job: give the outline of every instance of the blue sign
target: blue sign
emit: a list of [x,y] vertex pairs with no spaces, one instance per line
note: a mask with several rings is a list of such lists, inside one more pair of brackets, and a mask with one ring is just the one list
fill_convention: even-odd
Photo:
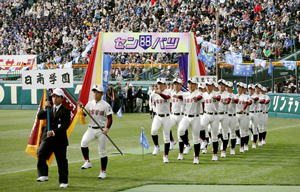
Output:
[[236,65],[235,64],[234,69],[233,75],[240,76],[252,76],[252,67],[254,66],[250,65]]
[[200,60],[209,67],[210,67],[212,66],[215,59],[215,57],[213,56],[209,56],[205,53],[204,49],[201,49],[200,54],[199,52],[198,59]]

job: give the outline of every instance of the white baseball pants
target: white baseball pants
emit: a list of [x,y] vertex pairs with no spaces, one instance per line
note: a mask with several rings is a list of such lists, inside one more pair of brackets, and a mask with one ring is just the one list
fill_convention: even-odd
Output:
[[170,143],[170,131],[171,127],[170,120],[170,116],[161,117],[157,115],[155,115],[155,116],[152,123],[151,131],[151,135],[158,135],[158,131],[161,126],[162,126],[163,130],[163,134],[164,142],[166,143]]
[[[199,144],[200,142],[200,131],[201,127],[199,125],[200,117],[190,117],[184,116],[180,122],[179,126],[178,127],[178,133],[179,137],[184,135],[186,130],[191,126],[193,140],[194,144]],[[180,140],[182,141],[181,138]]]
[[202,131],[206,126],[210,125],[211,129],[211,136],[212,142],[217,142],[218,140],[218,136],[219,120],[219,116],[217,115],[210,115],[205,113],[203,116],[203,118],[201,120],[201,125]]

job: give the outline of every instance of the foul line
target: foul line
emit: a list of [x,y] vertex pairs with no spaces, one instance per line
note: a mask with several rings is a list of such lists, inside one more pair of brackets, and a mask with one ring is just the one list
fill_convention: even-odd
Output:
[[[16,171],[8,172],[0,173],[0,175],[3,175],[8,174],[21,172],[33,170],[38,169],[36,168],[29,168],[31,169],[27,169]],[[285,129],[300,126],[298,125],[292,125],[294,126],[281,127],[267,130],[267,131],[271,131],[281,129]],[[76,160],[78,161],[69,162],[69,164],[74,163],[82,162],[84,160]],[[53,164],[53,165],[50,166],[52,167],[57,166],[57,164]],[[118,156],[116,155],[110,155],[107,157]],[[93,159],[89,159],[91,160],[100,159],[98,158],[91,158]]]

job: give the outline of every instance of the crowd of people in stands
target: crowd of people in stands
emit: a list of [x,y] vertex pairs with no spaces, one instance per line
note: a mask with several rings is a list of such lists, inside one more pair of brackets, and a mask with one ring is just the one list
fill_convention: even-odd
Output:
[[[135,32],[196,32],[197,40],[200,47],[203,40],[217,44],[221,47],[220,61],[225,61],[225,51],[243,52],[244,61],[252,61],[256,58],[270,59],[279,58],[295,49],[299,49],[300,15],[300,6],[297,0],[227,0],[219,2],[219,24],[216,23],[216,2],[211,0],[174,0],[170,1],[164,0],[132,0],[85,0],[71,1],[67,0],[59,1],[50,0],[36,1],[31,7],[26,0],[4,0],[0,7],[0,55],[19,55],[32,54],[39,55],[41,62],[50,63],[61,57],[60,63],[64,64],[73,60],[79,56],[81,57],[80,63],[88,63],[91,52],[81,55],[91,39],[96,36],[97,32],[120,32],[124,33]],[[154,64],[177,63],[180,53],[157,53],[143,54],[135,53],[123,54],[113,53],[113,63],[130,64]],[[216,25],[219,26],[220,41],[216,43]],[[142,72],[147,80],[149,72],[146,66]],[[214,70],[207,68],[208,71]]]

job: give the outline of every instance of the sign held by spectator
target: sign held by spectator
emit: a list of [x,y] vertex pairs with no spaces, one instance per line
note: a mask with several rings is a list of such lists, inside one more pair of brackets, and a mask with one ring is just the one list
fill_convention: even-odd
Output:
[[64,69],[44,70],[37,70],[23,71],[22,76],[22,89],[38,89],[59,88],[72,88],[73,86],[73,70],[72,68],[70,69]]

